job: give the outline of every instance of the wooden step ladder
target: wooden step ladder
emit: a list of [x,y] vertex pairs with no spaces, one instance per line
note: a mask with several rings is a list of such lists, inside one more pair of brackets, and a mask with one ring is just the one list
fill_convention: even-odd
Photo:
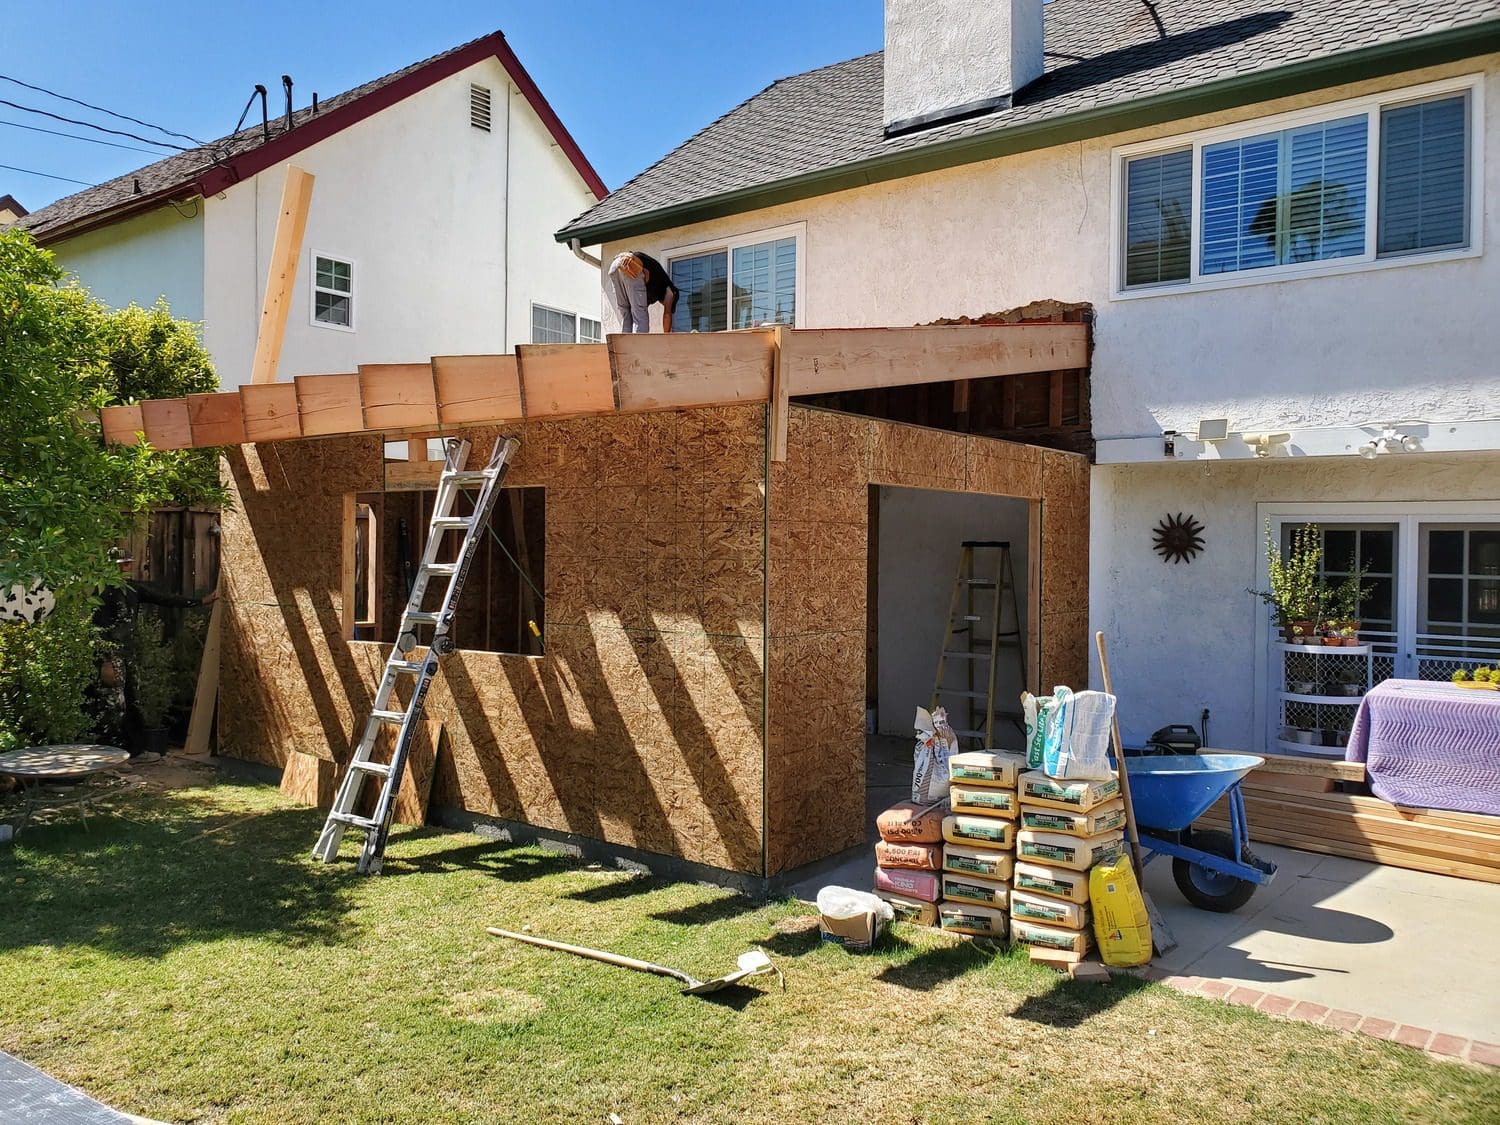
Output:
[[[994,748],[996,688],[1001,651],[1013,651],[1021,686],[1027,683],[1019,610],[1009,541],[963,541],[931,701],[931,710],[955,700],[949,708],[950,724],[964,748]],[[976,573],[976,552],[994,553],[994,564],[985,578]],[[1024,719],[1018,708],[997,713],[1024,731]],[[955,665],[962,667],[962,686],[950,686],[946,677]],[[976,605],[976,596],[989,606]]]
[[[470,442],[450,438],[431,517],[426,545],[403,611],[395,645],[389,657],[369,714],[313,854],[315,858],[328,863],[336,857],[345,830],[352,827],[366,834],[357,869],[362,873],[378,874],[381,869],[393,808],[429,686],[439,667],[438,658],[455,650],[451,632],[455,610],[471,563],[485,531],[504,478],[519,446],[515,438],[498,439],[488,464],[482,470],[466,471]],[[379,777],[382,786],[370,817],[359,815],[360,797],[367,777]],[[373,754],[382,729],[396,728],[394,749],[388,764],[373,760]],[[436,561],[449,532],[463,533],[462,545],[454,562]],[[432,610],[423,610],[424,597],[433,578],[447,579],[440,606]],[[466,486],[479,486],[471,515],[453,515],[456,499]],[[432,629],[425,656],[417,661],[407,657],[419,644],[419,630]],[[397,686],[406,678],[412,682],[406,706],[397,706]]]

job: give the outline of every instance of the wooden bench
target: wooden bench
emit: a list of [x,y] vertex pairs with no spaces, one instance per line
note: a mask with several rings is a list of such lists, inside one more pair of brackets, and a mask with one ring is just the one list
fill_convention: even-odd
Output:
[[[1252,844],[1260,842],[1487,882],[1500,882],[1500,816],[1400,807],[1360,792],[1366,779],[1364,764],[1264,754],[1265,764],[1248,774],[1242,785]],[[1222,800],[1207,813],[1201,823],[1227,827],[1227,806]]]

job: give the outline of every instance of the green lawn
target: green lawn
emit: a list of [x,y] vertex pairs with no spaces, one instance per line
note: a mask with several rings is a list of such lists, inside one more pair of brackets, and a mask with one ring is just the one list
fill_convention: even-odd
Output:
[[[1371,1040],[1277,1020],[1125,979],[1103,986],[1064,981],[1014,955],[995,957],[934,932],[900,928],[882,953],[860,957],[818,943],[805,908],[788,901],[760,904],[703,886],[664,883],[583,866],[546,853],[433,830],[395,835],[381,878],[357,877],[351,861],[327,867],[308,861],[322,818],[263,787],[230,783],[129,797],[82,829],[53,824],[0,851],[0,1046],[125,1110],[169,1121],[528,1121],[723,1122],[1170,1121],[1493,1121],[1500,1077]],[[664,962],[704,977],[728,970],[739,952],[762,944],[785,970],[786,992],[769,984],[716,1001],[679,996],[673,982],[486,937],[487,924],[532,931]]]

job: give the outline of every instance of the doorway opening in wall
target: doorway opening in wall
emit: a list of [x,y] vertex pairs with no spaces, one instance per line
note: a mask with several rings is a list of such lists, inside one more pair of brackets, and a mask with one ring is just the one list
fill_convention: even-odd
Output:
[[[457,606],[452,634],[458,649],[537,656],[543,655],[545,568],[545,490],[537,487],[503,488],[476,550]],[[346,502],[346,604],[352,608],[345,625],[351,638],[392,644],[397,636],[400,618],[426,547],[435,490],[354,494]],[[435,562],[455,562],[462,541],[458,533],[446,532]],[[446,578],[431,581],[422,608],[436,609],[446,591]],[[472,494],[466,492],[455,504],[454,515],[467,515],[473,512]]]
[[[945,660],[943,705],[956,730],[982,730],[988,693],[990,623],[998,600],[1001,618],[994,699],[993,749],[1021,749],[1024,743],[1018,698],[1036,667],[1036,639],[1033,628],[1033,525],[1039,506],[1020,498],[876,485],[869,488],[866,626],[866,803],[870,830],[879,811],[910,796],[916,708],[931,706],[964,541],[1007,542],[1015,588],[1014,609],[1008,595],[990,583],[999,552],[975,552],[975,582],[962,588],[954,635],[947,640],[947,648],[967,655]],[[1016,632],[1015,646],[1002,634]],[[978,741],[964,741],[964,748],[978,747]],[[972,630],[972,645],[961,630]]]
[[[1344,690],[1365,690],[1389,678],[1447,681],[1457,669],[1500,664],[1500,501],[1261,505],[1261,514],[1285,548],[1295,530],[1309,523],[1320,527],[1323,549],[1321,576],[1332,585],[1344,580],[1353,565],[1364,569],[1367,594],[1360,606],[1359,647],[1322,656],[1316,665],[1307,655],[1286,651],[1265,618],[1259,622],[1261,656],[1256,675],[1258,708],[1264,719],[1264,745],[1273,752],[1285,752],[1288,737],[1298,730],[1320,730],[1323,744],[1336,750],[1357,705],[1339,698]],[[1334,660],[1341,662],[1330,675],[1320,669]],[[1307,665],[1319,670],[1317,676],[1298,671]],[[1259,581],[1267,581],[1262,560]]]

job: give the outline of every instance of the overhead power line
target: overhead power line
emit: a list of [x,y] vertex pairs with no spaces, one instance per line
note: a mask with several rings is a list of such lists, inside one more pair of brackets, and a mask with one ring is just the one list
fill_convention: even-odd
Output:
[[[202,145],[207,143],[189,135],[171,130],[148,121],[120,113],[7,75],[0,74],[0,79],[47,95],[103,113],[111,117],[137,124],[167,135],[190,141],[195,145]],[[149,140],[148,143],[162,143]]]
[[0,119],[0,125],[72,139],[160,157],[162,153],[152,150],[93,137],[40,127],[3,119]]
[[80,185],[86,187],[97,186],[87,181],[81,181],[71,178],[5,164],[0,164],[0,169],[8,170],[21,173]]
[[131,132],[113,129],[82,120],[67,117],[17,103],[4,99],[0,99],[0,104],[14,109],[47,117],[58,121],[92,129],[102,132],[125,137],[166,148],[174,149],[178,151],[190,151],[183,146],[171,142],[159,141]]

